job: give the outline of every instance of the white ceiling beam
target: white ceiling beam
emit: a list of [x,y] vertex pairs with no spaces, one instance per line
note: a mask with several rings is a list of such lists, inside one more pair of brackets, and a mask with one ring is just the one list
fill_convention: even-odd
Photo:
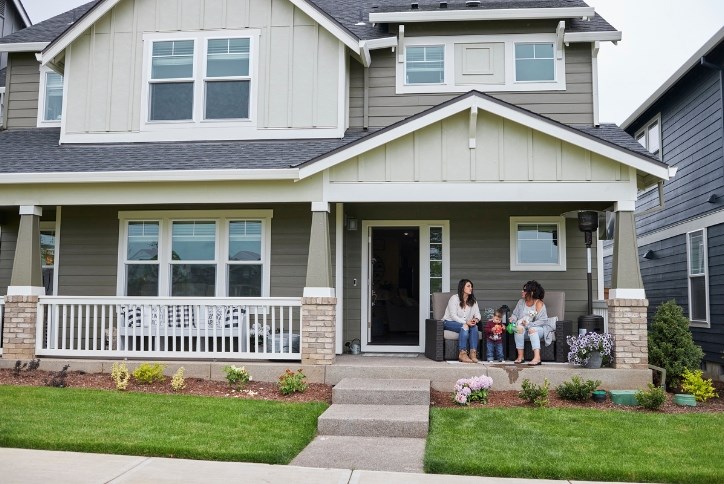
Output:
[[449,21],[503,20],[515,20],[577,18],[586,19],[595,16],[595,9],[591,7],[571,7],[569,8],[530,8],[508,9],[483,9],[477,10],[469,9],[453,10],[439,9],[431,11],[424,11],[374,12],[369,14],[369,21],[373,23],[399,23]]

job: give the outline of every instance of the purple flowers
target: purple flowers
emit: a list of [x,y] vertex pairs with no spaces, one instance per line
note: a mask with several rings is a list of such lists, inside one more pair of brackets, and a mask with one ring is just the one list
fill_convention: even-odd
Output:
[[454,389],[455,390],[454,401],[461,405],[468,405],[469,402],[474,401],[479,401],[484,404],[488,402],[488,390],[492,387],[493,381],[490,377],[482,375],[481,376],[459,379],[456,383]]
[[581,365],[586,365],[592,352],[597,351],[601,353],[603,365],[609,365],[613,360],[613,336],[609,333],[601,333],[589,332],[579,337],[571,336],[567,336],[567,342],[570,346],[570,350],[568,354],[568,362]]

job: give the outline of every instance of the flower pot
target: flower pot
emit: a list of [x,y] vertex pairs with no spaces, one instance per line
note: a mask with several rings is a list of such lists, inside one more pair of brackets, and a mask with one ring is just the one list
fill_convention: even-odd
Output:
[[674,403],[681,406],[696,406],[696,401],[694,395],[688,394],[674,394]]
[[601,368],[602,364],[602,354],[598,351],[594,351],[589,354],[588,360],[585,366],[586,368],[595,369]]
[[598,403],[602,403],[606,401],[607,397],[607,392],[604,390],[596,390],[592,392],[592,398],[594,402]]

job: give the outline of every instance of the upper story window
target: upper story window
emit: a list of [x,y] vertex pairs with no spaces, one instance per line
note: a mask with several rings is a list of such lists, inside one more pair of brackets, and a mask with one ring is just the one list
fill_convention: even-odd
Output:
[[561,217],[510,217],[510,271],[566,271],[566,246],[565,219]]
[[148,41],[147,88],[145,92],[147,112],[143,113],[147,128],[168,123],[249,122],[253,117],[253,61],[258,31],[225,31],[223,35],[218,32],[207,32],[178,34],[173,38],[174,34],[148,34],[143,38]]
[[515,63],[516,81],[551,81],[555,80],[555,69],[554,44],[550,43],[517,43],[515,46]]
[[555,33],[545,34],[521,34],[405,37],[400,49],[403,53],[396,63],[396,93],[450,93],[465,92],[473,89],[490,92],[523,91],[550,91],[566,89],[565,63],[564,52],[557,52]]
[[652,154],[656,156],[660,159],[662,159],[661,141],[661,116],[658,114],[641,128],[635,135],[635,139]]
[[445,54],[443,45],[435,46],[411,46],[406,49],[406,84],[442,84],[445,78],[444,63]]
[[53,71],[46,67],[41,67],[40,74],[39,108],[38,111],[38,126],[59,126],[62,118],[63,102],[63,76]]

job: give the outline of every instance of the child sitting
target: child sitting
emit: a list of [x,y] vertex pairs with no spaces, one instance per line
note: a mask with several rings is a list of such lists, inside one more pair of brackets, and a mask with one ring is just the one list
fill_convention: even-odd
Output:
[[503,311],[499,309],[495,311],[493,316],[486,324],[484,330],[486,337],[487,361],[492,362],[495,358],[500,362],[504,362],[503,343],[503,338],[504,326],[502,320]]

